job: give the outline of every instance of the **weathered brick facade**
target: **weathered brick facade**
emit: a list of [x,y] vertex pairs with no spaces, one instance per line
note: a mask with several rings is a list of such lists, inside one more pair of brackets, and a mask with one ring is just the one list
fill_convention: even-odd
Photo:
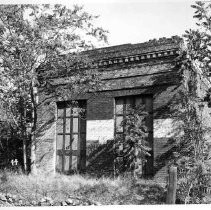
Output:
[[[153,129],[152,133],[153,165],[152,173],[156,178],[164,177],[166,172],[165,163],[165,157],[173,144],[173,139],[176,134],[171,117],[171,108],[175,97],[181,85],[181,78],[176,65],[175,59],[178,55],[178,51],[182,40],[178,37],[173,37],[169,39],[164,39],[154,40],[144,43],[132,45],[123,45],[93,50],[88,52],[90,58],[94,61],[102,79],[102,84],[100,90],[95,93],[86,93],[82,99],[86,101],[86,149],[86,172],[94,174],[106,174],[113,171],[114,166],[113,162],[112,144],[110,140],[114,139],[115,125],[114,115],[115,103],[115,98],[119,97],[136,95],[147,96],[151,96],[153,100]],[[56,129],[57,115],[57,111],[56,102],[43,106],[39,111],[38,118],[41,129],[40,133],[37,139],[37,165],[40,170],[51,173],[56,171],[56,143],[57,133]]]

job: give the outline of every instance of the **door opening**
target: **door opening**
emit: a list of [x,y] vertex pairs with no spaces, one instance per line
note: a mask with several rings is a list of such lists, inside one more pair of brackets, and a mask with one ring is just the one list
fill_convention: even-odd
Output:
[[56,171],[61,173],[68,174],[76,172],[80,172],[85,170],[86,160],[86,101],[81,100],[74,103],[72,102],[57,102],[57,126],[56,131],[57,135],[56,140]]

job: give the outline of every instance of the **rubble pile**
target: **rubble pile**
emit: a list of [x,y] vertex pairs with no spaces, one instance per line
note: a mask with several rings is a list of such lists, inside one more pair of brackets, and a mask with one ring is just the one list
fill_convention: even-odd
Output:
[[69,195],[68,199],[61,201],[54,201],[52,198],[48,197],[44,197],[39,201],[32,200],[31,202],[27,201],[23,198],[19,196],[13,195],[9,193],[5,194],[4,193],[0,193],[0,207],[21,206],[87,206],[94,205],[98,206],[102,204],[96,202],[90,201],[86,199],[78,197],[70,196]]

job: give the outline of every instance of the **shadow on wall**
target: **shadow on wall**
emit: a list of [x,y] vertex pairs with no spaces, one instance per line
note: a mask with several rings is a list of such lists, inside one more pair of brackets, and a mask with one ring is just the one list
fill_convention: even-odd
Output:
[[181,85],[181,74],[177,68],[176,66],[174,70],[173,68],[173,71],[161,74],[155,75],[153,77],[153,91],[152,89],[153,95],[154,101],[155,101],[157,105],[156,109],[153,114],[154,118],[157,119],[161,118],[162,119],[171,116],[174,112],[173,105],[178,103],[180,102],[179,98],[175,99],[175,95],[180,91]]
[[[158,105],[154,111],[154,119],[165,119],[171,117],[173,112],[172,107],[175,102],[175,95],[178,91],[181,85],[179,73],[175,70],[175,71],[164,74],[156,75],[153,76],[153,86],[149,88],[146,92],[152,92]],[[114,176],[114,167],[115,153],[113,145],[113,141],[109,141],[105,144],[99,144],[98,142],[94,142],[87,146],[87,163],[86,172],[91,175],[100,177],[101,176]],[[176,149],[175,148],[175,142],[170,139],[167,143],[165,140],[165,146],[161,141],[160,145],[162,153],[158,155],[155,159],[155,166],[154,175],[163,167],[173,158],[173,153]]]
[[174,152],[178,151],[179,146],[177,145],[173,146],[171,146],[169,150],[168,148],[168,150],[157,157],[156,156],[154,163],[155,161],[154,171],[154,175],[160,171],[163,167],[167,166],[171,163],[174,158]]
[[[101,176],[108,177],[112,177],[120,175],[132,175],[132,169],[127,169],[129,168],[125,167],[127,163],[129,166],[131,162],[127,161],[125,161],[123,156],[118,156],[117,153],[114,142],[114,140],[108,140],[105,144],[101,144],[97,141],[93,141],[88,144],[87,147],[87,155],[86,174],[96,177],[103,177]],[[143,165],[143,168],[141,169],[143,173],[140,177],[149,178],[151,174],[146,174],[144,173],[146,165]]]
[[114,141],[112,140],[108,140],[105,144],[101,144],[97,141],[87,142],[87,160],[86,173],[90,175],[99,177],[104,176],[113,176],[114,172],[114,148],[113,150]]
[[[178,66],[176,64],[172,71],[159,75],[160,74],[153,76],[154,92],[154,100],[156,104],[153,115],[154,120],[159,120],[164,121],[168,119],[174,118],[174,116],[177,111],[176,105],[180,103],[181,99],[178,94],[182,86],[182,75]],[[171,130],[172,133],[168,133],[168,131],[162,132],[170,137],[162,136],[158,137],[154,136],[154,147],[155,151],[154,168],[154,176],[161,170],[170,164],[174,158],[174,152],[178,151],[182,147],[178,143],[177,136],[181,131],[179,127],[175,127],[177,130]],[[161,85],[159,89],[157,85]],[[174,120],[175,121],[173,124],[177,122]]]
[[[54,111],[51,106],[49,109],[45,110],[40,121],[39,120],[37,128],[38,127],[36,135],[36,163],[38,167],[45,168],[47,169],[49,167],[50,169],[51,165],[50,163],[49,165],[49,161],[52,162],[51,160],[54,153],[54,136],[55,126],[56,124]],[[52,166],[53,169],[55,167],[53,166]],[[50,112],[49,110],[50,108]]]
[[[161,119],[168,118],[171,113],[171,106],[175,99],[174,96],[178,89],[180,85],[180,77],[176,68],[175,71],[168,72],[163,74],[152,75],[153,83],[152,87],[147,88],[146,94],[153,94],[154,99],[159,106],[157,106],[153,113],[154,119]],[[99,144],[98,142],[94,142],[89,145],[87,141],[87,162],[86,173],[97,177],[104,176],[114,176],[114,160],[115,156],[113,144],[114,142],[111,140],[104,144]],[[48,165],[48,160],[53,153],[52,142],[52,135],[54,127],[53,125],[55,121],[54,116],[52,111],[53,116],[49,116],[45,118],[44,122],[39,129],[37,138],[41,140],[46,138],[46,141],[38,141],[37,143],[39,148],[38,153],[39,154],[38,164],[44,161]],[[169,142],[169,146],[165,148],[165,150],[163,153],[156,157],[155,161],[156,163],[154,172],[156,173],[161,168],[166,165],[166,162],[172,158],[172,155],[175,150],[175,145],[171,142]]]

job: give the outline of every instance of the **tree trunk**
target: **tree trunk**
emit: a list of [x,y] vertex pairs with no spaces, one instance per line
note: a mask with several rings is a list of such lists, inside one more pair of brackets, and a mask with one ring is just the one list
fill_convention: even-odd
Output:
[[37,101],[37,97],[35,89],[34,85],[33,87],[33,83],[32,81],[31,88],[31,97],[32,113],[32,121],[31,138],[31,174],[35,175],[37,174],[36,161],[36,132],[37,116],[37,110],[36,105]]
[[37,174],[36,161],[36,141],[35,136],[33,133],[31,140],[31,173],[32,175],[36,175]]
[[23,138],[23,159],[24,173],[28,172],[27,171],[27,154],[26,147],[27,149],[26,144],[26,138],[24,134],[22,138]]
[[23,97],[20,97],[19,103],[19,107],[21,116],[21,134],[23,145],[23,167],[24,173],[27,173],[27,152],[26,137],[26,129],[25,125],[26,115],[25,105]]

